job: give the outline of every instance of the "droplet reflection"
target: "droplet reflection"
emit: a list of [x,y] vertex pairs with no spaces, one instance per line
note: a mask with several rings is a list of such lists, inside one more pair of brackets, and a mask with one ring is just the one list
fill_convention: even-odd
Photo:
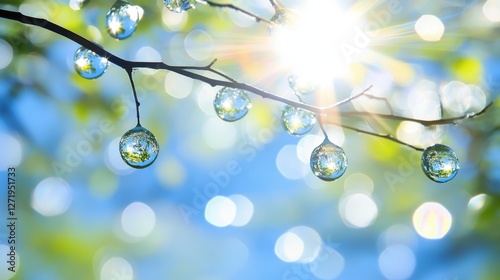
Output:
[[236,121],[244,117],[252,106],[250,99],[244,91],[239,89],[224,87],[217,93],[214,102],[213,102],[215,110],[218,116],[223,120],[230,122]]
[[443,183],[449,181],[455,177],[458,172],[460,168],[458,159],[454,151],[450,148],[444,145],[436,144],[436,145],[426,148],[422,154],[421,163],[422,168],[426,176],[432,180],[439,183]]
[[140,126],[136,126],[136,127],[126,132],[122,137],[119,144],[120,155],[125,163],[134,168],[144,168],[150,166],[157,158],[159,151],[159,145],[154,135],[148,130]]
[[82,77],[88,79],[94,79],[99,77],[106,71],[108,64],[108,60],[105,58],[98,55],[94,52],[90,50],[83,47],[81,47],[75,52],[74,59],[74,67],[76,72]]
[[321,179],[325,181],[333,181],[341,177],[345,172],[347,168],[348,164],[347,156],[342,148],[328,141],[324,141],[321,145],[315,148],[312,153],[310,159],[310,165],[311,169],[316,176]]

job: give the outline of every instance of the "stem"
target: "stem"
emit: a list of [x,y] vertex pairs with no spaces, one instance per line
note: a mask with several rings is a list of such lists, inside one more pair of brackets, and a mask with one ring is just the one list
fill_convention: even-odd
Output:
[[241,8],[229,3],[221,4],[223,3],[216,3],[212,1],[204,0],[196,0],[196,2],[201,4],[208,5],[213,7],[226,8],[233,9],[253,18],[256,22],[263,22],[272,25],[273,23],[267,19],[261,17]]
[[133,70],[131,69],[126,69],[126,71],[130,80],[131,85],[133,92],[135,103],[136,108],[137,126],[141,126],[140,119],[140,113],[139,106],[140,108],[140,103],[138,100],[137,94],[132,74]]

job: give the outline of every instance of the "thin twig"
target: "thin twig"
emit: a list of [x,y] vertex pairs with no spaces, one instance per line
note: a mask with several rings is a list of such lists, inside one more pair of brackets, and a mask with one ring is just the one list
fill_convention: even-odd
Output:
[[135,86],[132,74],[132,70],[130,69],[128,69],[126,70],[130,81],[133,92],[133,94],[135,102],[136,110],[137,126],[141,126],[140,119],[140,112],[139,108],[140,106],[140,102],[139,102]]
[[424,151],[424,149],[420,147],[415,146],[400,140],[394,137],[393,135],[389,134],[382,134],[374,132],[367,131],[356,127],[351,126],[336,122],[330,122],[331,124],[360,133],[369,135],[389,140],[405,146],[409,147],[418,151]]
[[461,121],[474,118],[484,114],[493,103],[491,102],[480,111],[479,112],[469,113],[462,116],[450,118],[434,120],[423,120],[417,119],[401,116],[389,114],[382,114],[367,112],[343,112],[340,114],[344,117],[369,117],[373,118],[374,117],[384,119],[402,121],[416,122],[424,126],[442,125],[449,124],[456,124]]
[[217,3],[212,1],[206,0],[196,0],[196,2],[201,4],[208,5],[212,7],[226,8],[235,10],[253,18],[256,22],[262,22],[273,25],[273,23],[267,19],[266,19],[246,10],[229,3]]

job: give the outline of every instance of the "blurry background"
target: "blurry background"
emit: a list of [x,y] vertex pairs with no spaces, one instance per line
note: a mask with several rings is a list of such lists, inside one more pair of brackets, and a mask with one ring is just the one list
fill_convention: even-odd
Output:
[[[325,106],[373,85],[371,93],[388,99],[395,114],[424,119],[459,116],[479,111],[490,102],[494,104],[484,116],[454,125],[428,128],[405,122],[369,123],[421,148],[441,141],[455,150],[462,166],[455,180],[440,185],[427,179],[420,169],[420,153],[388,141],[327,125],[331,141],[343,147],[349,158],[348,171],[337,181],[326,183],[314,177],[309,168],[309,154],[323,139],[318,127],[301,139],[285,133],[278,122],[282,105],[250,94],[253,106],[246,118],[234,123],[225,123],[214,114],[212,102],[218,89],[167,71],[138,70],[133,74],[141,101],[142,124],[156,135],[162,149],[155,164],[144,170],[133,170],[123,163],[118,152],[118,141],[125,132],[136,125],[131,87],[125,72],[111,63],[103,77],[86,81],[74,71],[73,56],[79,45],[46,30],[0,19],[0,170],[3,179],[0,218],[6,222],[6,189],[7,167],[17,167],[17,233],[18,273],[9,273],[4,260],[0,262],[0,279],[204,279],[498,279],[500,275],[500,120],[498,94],[500,87],[500,1],[449,0],[445,1],[336,1],[334,9],[318,1],[283,1],[287,7],[310,12],[317,21],[310,32],[328,40],[306,45],[301,56],[322,61],[317,52],[326,43],[336,48],[321,69],[333,70],[333,80],[306,101]],[[217,57],[215,67],[238,80],[293,99],[287,80],[290,58],[300,54],[283,51],[315,38],[294,38],[290,46],[276,46],[265,25],[231,10],[213,8],[199,4],[187,13],[175,14],[167,10],[162,1],[135,1],[145,12],[133,36],[120,42],[108,36],[103,20],[112,2],[92,0],[81,8],[77,1],[2,1],[0,7],[46,18],[92,40],[116,55],[132,60],[161,61],[175,65],[205,65]],[[266,0],[250,1],[230,1],[267,19],[275,12]],[[387,113],[387,104],[361,98],[343,109]],[[7,257],[7,228],[0,229],[0,259]],[[339,15],[354,15],[351,22],[335,21]],[[364,121],[345,119],[349,123],[368,128]],[[339,121],[335,115],[325,119]],[[314,44],[320,48],[307,51]]]

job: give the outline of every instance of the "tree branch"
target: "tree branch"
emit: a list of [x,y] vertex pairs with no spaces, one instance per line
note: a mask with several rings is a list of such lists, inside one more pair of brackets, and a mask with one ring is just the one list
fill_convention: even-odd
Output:
[[196,2],[202,4],[212,6],[212,7],[227,8],[235,10],[253,18],[256,22],[263,22],[268,24],[273,25],[273,24],[270,20],[263,18],[248,11],[238,7],[233,4],[227,3],[217,3],[212,1],[206,0],[196,0]]
[[[73,32],[47,20],[29,16],[17,12],[0,9],[0,18],[3,18],[19,22],[24,24],[37,26],[51,31],[77,43],[86,48],[93,51],[100,56],[108,59],[108,61],[122,68],[127,72],[134,91],[134,96],[136,100],[137,111],[139,103],[136,97],[135,89],[132,76],[132,70],[136,68],[144,68],[171,71],[190,78],[204,82],[213,86],[218,86],[235,88],[250,92],[260,96],[298,108],[310,111],[319,115],[326,114],[334,110],[338,113],[339,117],[352,117],[364,119],[369,118],[377,118],[389,120],[416,122],[426,126],[449,124],[455,124],[463,120],[476,117],[482,115],[493,103],[488,104],[484,109],[476,113],[470,113],[460,117],[436,120],[422,120],[406,117],[394,115],[391,107],[387,99],[374,96],[366,93],[373,87],[371,85],[361,92],[331,105],[324,107],[320,107],[293,100],[288,99],[247,84],[238,82],[232,78],[213,68],[215,60],[205,66],[175,66],[169,65],[163,62],[146,62],[125,60],[107,51],[100,46]],[[336,108],[362,96],[365,96],[369,98],[382,100],[388,104],[391,114],[380,114],[367,112],[339,111]],[[424,150],[404,142],[396,138],[389,134],[381,134],[342,124],[331,120],[330,123],[358,132],[386,139],[412,148],[419,151]],[[201,1],[210,6],[231,8],[245,13],[245,11],[231,4],[219,4],[208,1]],[[191,71],[204,71],[213,73],[224,79],[215,79]],[[271,1],[272,7],[279,7],[276,1]],[[265,21],[258,17],[248,13],[258,20]],[[139,113],[137,116],[139,122]]]
[[449,124],[457,124],[461,121],[477,117],[485,113],[488,109],[493,103],[491,102],[480,111],[479,112],[469,113],[463,116],[456,117],[452,118],[433,120],[422,120],[401,116],[389,114],[382,114],[366,112],[343,112],[340,114],[344,117],[375,117],[383,119],[414,122],[418,123],[424,126],[442,125]]

